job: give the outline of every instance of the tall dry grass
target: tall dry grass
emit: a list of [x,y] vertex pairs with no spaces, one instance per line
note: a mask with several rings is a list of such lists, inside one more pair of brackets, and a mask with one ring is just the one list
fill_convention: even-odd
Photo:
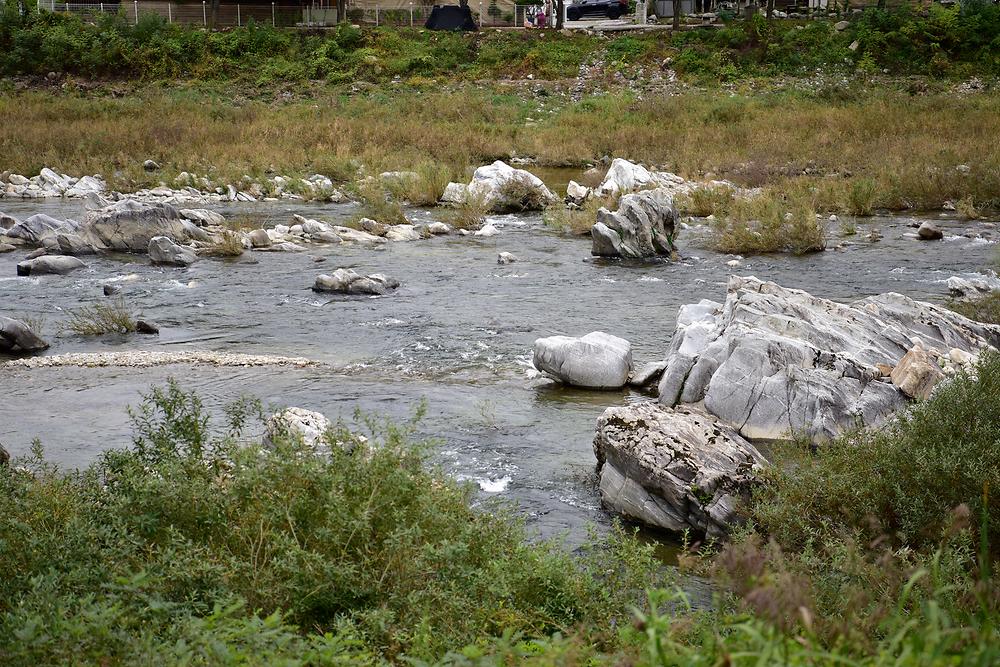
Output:
[[[881,208],[933,208],[969,197],[984,208],[1000,205],[1000,96],[989,93],[962,96],[944,92],[913,96],[901,91],[867,92],[836,103],[796,93],[762,93],[734,96],[718,91],[693,92],[671,97],[650,96],[639,102],[626,92],[603,96],[599,104],[554,102],[555,113],[528,126],[524,118],[538,116],[528,99],[506,89],[460,86],[446,91],[393,90],[392,95],[340,96],[330,92],[292,103],[232,102],[220,96],[180,89],[147,89],[119,99],[26,92],[0,96],[0,117],[17,117],[19,122],[0,124],[0,168],[34,174],[47,165],[71,174],[117,174],[115,186],[148,185],[185,171],[206,175],[222,184],[249,175],[261,178],[269,168],[291,176],[332,170],[335,178],[350,178],[355,165],[363,164],[368,173],[415,168],[426,173],[420,199],[430,200],[440,186],[444,175],[514,154],[537,156],[539,164],[582,164],[608,154],[657,165],[693,179],[710,175],[748,185],[784,189],[803,183],[819,192],[817,208],[860,213]],[[140,163],[151,156],[165,166],[163,172],[143,173]],[[443,165],[441,172],[430,174],[427,164]]]

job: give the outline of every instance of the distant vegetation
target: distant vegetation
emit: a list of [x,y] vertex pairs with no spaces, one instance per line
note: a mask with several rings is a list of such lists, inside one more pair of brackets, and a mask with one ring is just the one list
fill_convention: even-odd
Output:
[[959,77],[1000,74],[1000,7],[985,0],[968,0],[948,8],[933,3],[925,9],[870,10],[851,18],[851,27],[838,33],[830,21],[767,21],[759,15],[748,21],[731,21],[723,29],[690,30],[666,38],[661,34],[604,38],[536,31],[488,31],[474,35],[391,28],[357,30],[346,25],[320,34],[253,24],[219,33],[170,24],[156,14],[141,16],[137,25],[123,16],[102,16],[92,25],[75,17],[30,11],[23,16],[16,0],[7,0],[0,21],[0,74],[45,74],[51,71],[91,77],[133,77],[152,80],[179,78],[202,79],[236,79],[258,83],[320,79],[331,83],[430,78],[562,78],[575,76],[580,65],[593,55],[602,55],[612,72],[642,66],[659,70],[666,57],[680,75],[701,80],[727,81],[753,76],[813,74],[817,69],[862,72]]

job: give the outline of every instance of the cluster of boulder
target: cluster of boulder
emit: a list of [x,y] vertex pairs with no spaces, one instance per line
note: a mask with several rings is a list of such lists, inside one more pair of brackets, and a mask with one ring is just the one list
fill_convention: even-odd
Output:
[[[232,184],[217,186],[207,178],[181,172],[174,180],[171,186],[164,183],[156,187],[142,189],[126,194],[109,190],[101,175],[74,177],[44,167],[38,175],[30,177],[9,173],[0,173],[0,197],[28,199],[35,198],[85,198],[96,194],[112,200],[126,199],[173,204],[270,201],[291,200],[317,200],[335,202],[348,201],[346,195],[336,187],[329,177],[319,174],[299,179],[276,175],[258,183],[246,176],[239,186]],[[156,171],[160,166],[148,159],[144,164],[145,171]]]
[[453,182],[448,184],[441,199],[442,203],[457,205],[465,204],[471,199],[481,200],[486,208],[494,212],[500,213],[513,211],[538,210],[558,201],[558,197],[536,176],[525,170],[512,167],[504,162],[498,160],[491,164],[480,167],[475,171],[471,181],[467,184]]
[[312,290],[319,292],[329,292],[345,294],[384,295],[400,286],[399,281],[384,274],[378,273],[363,276],[352,269],[339,268],[330,275],[324,274],[317,277]]
[[608,409],[599,421],[594,446],[599,464],[601,497],[609,508],[645,523],[676,531],[689,527],[712,536],[723,535],[735,518],[736,499],[747,493],[755,468],[765,461],[750,441],[772,441],[803,435],[818,445],[852,428],[880,425],[913,399],[925,399],[949,376],[972,365],[982,351],[1000,348],[1000,326],[978,323],[939,306],[891,292],[843,304],[751,277],[731,277],[724,304],[707,300],[681,307],[666,359],[633,373],[628,342],[599,332],[577,339],[555,337],[536,340],[535,366],[564,383],[585,387],[655,386],[658,401]]
[[592,243],[592,255],[601,257],[646,258],[658,256],[670,256],[674,250],[674,238],[680,219],[672,197],[667,189],[659,188],[626,195],[620,198],[617,210],[613,212],[603,207],[598,210],[596,222],[591,229]]

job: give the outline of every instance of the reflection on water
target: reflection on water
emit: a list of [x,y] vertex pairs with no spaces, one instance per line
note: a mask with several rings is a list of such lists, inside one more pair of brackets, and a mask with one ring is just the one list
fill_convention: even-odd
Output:
[[[86,258],[88,268],[66,276],[14,278],[22,252],[0,255],[0,288],[4,313],[42,318],[52,353],[131,348],[203,349],[308,357],[325,363],[317,368],[218,368],[179,366],[144,369],[78,369],[2,370],[4,417],[0,423],[0,439],[13,454],[25,454],[33,437],[41,438],[50,457],[68,466],[84,465],[105,448],[130,443],[126,408],[151,386],[173,377],[202,396],[213,410],[247,392],[272,405],[296,405],[349,419],[355,408],[406,420],[423,400],[429,406],[419,434],[439,439],[436,460],[449,472],[479,486],[481,499],[501,498],[516,503],[541,535],[568,533],[571,544],[583,539],[586,523],[608,524],[596,491],[591,443],[595,421],[605,407],[647,398],[633,391],[593,392],[559,388],[538,377],[530,365],[532,343],[537,337],[602,330],[632,341],[636,365],[661,358],[668,347],[677,307],[703,298],[724,299],[727,276],[735,270],[839,300],[891,290],[938,301],[946,296],[944,278],[990,265],[993,246],[961,237],[929,245],[909,238],[909,219],[862,220],[856,239],[867,238],[867,225],[879,225],[885,236],[879,244],[855,241],[838,250],[800,257],[774,256],[744,259],[736,270],[725,265],[731,259],[702,248],[703,227],[685,230],[679,238],[683,259],[677,263],[630,264],[590,261],[588,241],[548,231],[537,215],[498,218],[502,234],[484,239],[449,237],[370,248],[338,246],[314,247],[304,254],[254,253],[236,261],[203,260],[188,268],[153,267],[141,256]],[[161,325],[161,335],[81,339],[64,330],[68,310],[104,299],[101,286],[114,281],[128,302]],[[389,273],[403,282],[397,293],[381,298],[321,296],[309,290],[317,274],[340,267]],[[222,208],[228,214],[251,214],[274,223],[287,221],[293,211],[340,222],[354,213],[351,205],[282,204]],[[3,202],[0,209],[21,216],[39,212],[78,218],[82,211],[76,202]],[[949,237],[959,235],[966,225],[939,221]],[[498,267],[496,254],[511,251],[520,261]],[[427,221],[436,212],[422,209],[412,214]]]

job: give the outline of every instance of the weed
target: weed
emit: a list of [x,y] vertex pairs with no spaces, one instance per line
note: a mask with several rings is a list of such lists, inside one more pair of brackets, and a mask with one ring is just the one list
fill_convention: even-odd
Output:
[[407,219],[401,205],[387,190],[382,184],[370,179],[359,184],[357,193],[360,199],[361,207],[358,216],[362,218],[369,218],[384,225],[407,224]]
[[962,217],[967,220],[977,220],[980,216],[980,212],[975,205],[975,203],[971,195],[962,198],[955,203],[955,208]]
[[200,251],[201,255],[212,257],[229,258],[238,257],[242,255],[245,249],[243,243],[243,236],[238,232],[233,231],[224,228],[211,244]]
[[462,202],[456,205],[445,214],[446,222],[456,229],[476,230],[482,227],[485,223],[487,214],[490,212],[490,208],[486,203],[485,197],[468,191]]
[[89,336],[102,335],[112,333],[124,334],[136,331],[136,324],[135,317],[132,311],[126,304],[123,298],[113,300],[82,307],[72,312],[68,327],[72,331],[78,335]]

